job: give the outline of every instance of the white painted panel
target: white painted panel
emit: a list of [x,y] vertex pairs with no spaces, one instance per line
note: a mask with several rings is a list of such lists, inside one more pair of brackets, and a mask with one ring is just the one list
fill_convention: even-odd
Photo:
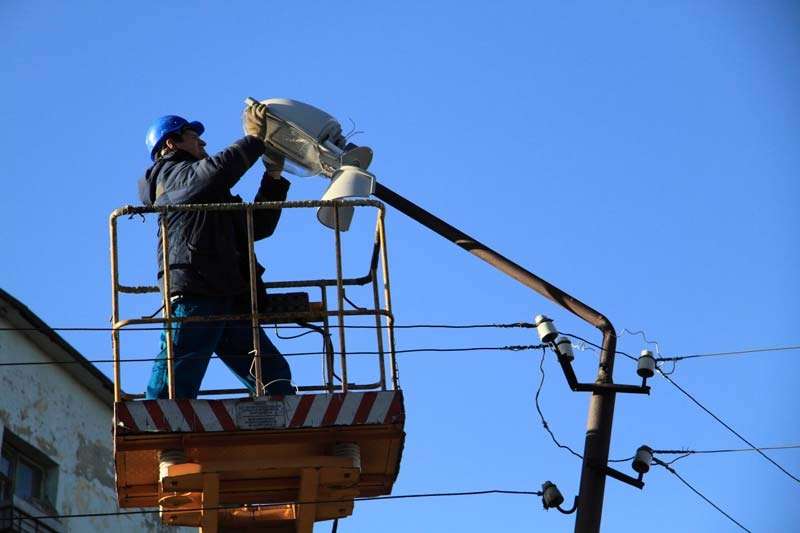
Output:
[[372,407],[365,423],[371,424],[378,423],[383,423],[387,413],[395,394],[393,391],[382,391],[377,394],[376,399]]
[[345,398],[338,415],[334,423],[336,425],[348,425],[352,424],[356,413],[365,395],[361,393],[351,393],[345,395]]

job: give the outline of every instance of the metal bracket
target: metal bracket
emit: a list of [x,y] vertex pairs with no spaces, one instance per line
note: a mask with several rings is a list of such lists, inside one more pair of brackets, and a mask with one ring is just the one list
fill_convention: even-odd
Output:
[[638,478],[635,478],[610,467],[606,465],[604,466],[596,466],[593,468],[597,468],[604,473],[604,474],[617,480],[635,487],[641,490],[644,488],[643,473],[639,474]]
[[556,507],[557,510],[563,514],[567,514],[566,515],[574,513],[577,509],[579,497],[575,496],[574,500],[573,505],[570,509],[567,510],[562,508],[560,505]]
[[608,393],[612,392],[619,393],[648,394],[650,393],[650,386],[639,386],[623,384],[607,383],[598,383],[590,384],[578,383],[576,391],[587,392]]
[[557,345],[553,347],[568,383],[572,391],[580,392],[605,393],[622,393],[645,394],[650,394],[650,387],[645,385],[639,386],[623,384],[607,383],[582,383],[578,382],[570,360],[558,351]]

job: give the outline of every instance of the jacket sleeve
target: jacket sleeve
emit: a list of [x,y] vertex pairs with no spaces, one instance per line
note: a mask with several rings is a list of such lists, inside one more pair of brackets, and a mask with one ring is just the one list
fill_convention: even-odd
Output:
[[[265,171],[260,186],[254,200],[256,202],[284,201],[286,199],[290,185],[289,181],[282,177],[277,180],[270,178]],[[281,215],[281,209],[261,209],[255,211],[254,218],[254,236],[256,240],[263,239],[272,235],[277,225]]]
[[196,162],[184,171],[168,177],[159,183],[157,192],[158,204],[179,204],[213,202],[217,200],[221,194],[227,193],[264,152],[264,146],[261,140],[253,136],[246,136],[220,152]]

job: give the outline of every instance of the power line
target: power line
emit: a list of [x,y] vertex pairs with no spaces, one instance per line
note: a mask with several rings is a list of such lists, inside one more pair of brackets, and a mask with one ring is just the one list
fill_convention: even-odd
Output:
[[[344,329],[387,329],[391,327],[395,329],[463,329],[516,328],[531,329],[536,327],[531,323],[525,322],[507,323],[449,324],[432,323],[428,324],[415,324],[373,325],[343,324]],[[800,350],[800,345],[783,346],[691,354],[676,356],[661,356],[654,358],[658,362],[673,362],[690,359],[725,356],[746,355],[757,353]],[[139,327],[123,328],[101,327],[54,327],[47,330],[34,327],[0,327],[0,331],[35,332],[57,331],[72,332],[108,332],[117,331],[121,333],[151,331],[163,331],[168,328],[159,327]],[[562,334],[580,341],[584,344],[603,351],[601,346],[575,334],[562,332]],[[308,329],[304,326],[284,324],[279,329]],[[614,352],[635,361],[637,358],[624,351],[618,350]],[[252,325],[230,325],[226,327],[251,329]],[[644,333],[640,331],[634,332],[624,329],[622,333],[637,334]],[[194,328],[203,327],[201,323],[191,322]],[[331,324],[330,329],[339,329],[338,324]],[[177,326],[169,329],[176,330]],[[297,337],[284,337],[288,339]],[[653,341],[646,342],[657,344]]]
[[[666,463],[671,464],[679,460],[693,455],[726,453],[745,452],[752,452],[760,450],[775,450],[800,449],[800,444],[793,445],[777,446],[763,446],[756,448],[719,449],[705,450],[691,450],[687,449],[665,450],[652,450],[653,455],[679,455],[679,457]],[[635,456],[619,459],[609,459],[609,462],[626,462],[634,460]]]
[[[405,324],[383,325],[379,326],[375,325],[344,324],[343,327],[347,329],[387,329],[391,327],[395,329],[459,329],[520,328],[529,329],[534,328],[534,324],[523,322],[513,323],[458,324]],[[31,327],[0,327],[0,331],[40,332],[55,331],[82,332],[108,332],[117,331],[121,333],[139,331],[162,331],[167,328],[162,326],[154,327],[115,328],[106,326],[107,327],[54,327],[46,329]],[[305,329],[305,326],[293,325],[281,325],[280,329]],[[254,326],[244,324],[227,326],[227,327],[251,329]],[[339,324],[331,324],[330,329],[339,329]],[[192,322],[193,327],[203,327],[197,322]],[[173,326],[172,330],[179,329]]]
[[[769,352],[800,350],[800,345],[783,346],[759,348],[739,350],[691,354],[679,356],[660,356],[653,358],[658,362],[674,362],[689,359],[724,356],[742,355]],[[570,333],[562,332],[563,335],[579,340],[583,343],[604,352],[604,348],[581,337]],[[622,355],[632,360],[637,361],[638,359],[625,352],[618,350],[614,353]],[[632,334],[644,333],[642,331],[632,332],[626,329],[623,331]],[[646,342],[653,344],[658,344],[657,342],[647,340]]]
[[555,445],[559,448],[568,450],[571,454],[583,460],[583,456],[567,445],[562,444],[558,441],[545,418],[539,404],[539,398],[545,378],[544,366],[543,368],[546,353],[546,349],[542,347],[542,355],[540,361],[539,368],[541,379],[535,395],[535,406],[542,424],[544,428],[550,436]]
[[758,348],[744,350],[721,352],[716,352],[692,354],[680,356],[662,357],[657,357],[655,361],[678,361],[690,359],[725,356],[742,355],[758,353],[796,350],[800,350],[800,345],[794,345],[790,346]]
[[[535,406],[542,424],[544,428],[550,436],[555,445],[559,448],[568,450],[571,454],[583,460],[583,456],[574,450],[569,446],[560,443],[554,434],[544,416],[540,406],[539,399],[543,386],[545,378],[544,366],[544,362],[546,354],[546,350],[543,346],[542,351],[542,356],[539,365],[539,370],[541,375],[541,379],[535,395]],[[633,456],[620,459],[608,459],[608,462],[616,463],[623,462],[627,462],[632,460]]]
[[[562,335],[576,339],[601,351],[606,351],[605,348],[583,338],[577,335],[565,332],[561,332]],[[616,354],[622,355],[633,361],[638,361],[638,359],[623,351],[616,350],[615,353]]]
[[672,464],[680,460],[693,455],[708,454],[733,453],[742,452],[752,452],[760,450],[775,450],[796,449],[800,449],[800,444],[794,444],[796,445],[774,446],[764,446],[756,448],[719,449],[705,450],[690,450],[686,449],[682,450],[653,450],[653,453],[659,455],[678,455],[678,457],[666,463],[668,464]]
[[676,472],[674,468],[663,462],[657,459],[653,459],[655,463],[663,467],[679,479],[686,486],[731,521],[737,525],[743,530],[752,533],[752,532],[726,512],[708,498]]
[[734,448],[722,449],[700,450],[689,450],[685,449],[681,450],[653,450],[653,454],[683,454],[687,453],[692,454],[711,454],[724,453],[747,452],[751,452],[759,450],[773,450],[796,449],[800,449],[800,444],[790,444],[792,445],[770,446],[763,446],[755,448]]
[[[500,489],[491,489],[476,491],[454,492],[425,493],[364,497],[357,497],[350,499],[336,499],[305,501],[301,500],[292,500],[271,503],[267,506],[320,504],[335,503],[347,503],[351,501],[372,501],[442,497],[453,497],[487,495],[495,494],[502,495],[542,496],[542,491],[524,491]],[[126,511],[48,515],[21,517],[15,517],[14,520],[35,520],[50,519],[83,518],[161,513],[161,509],[140,509],[132,511]],[[188,509],[179,509],[178,512],[190,512],[238,509],[240,507],[222,506],[202,507]]]
[[732,433],[771,463],[796,482],[800,483],[800,479],[796,477],[775,461],[768,456],[762,451],[721,419],[702,404],[687,391],[673,381],[670,377],[659,370],[662,377],[668,381],[694,403]]
[[[481,351],[510,351],[512,352],[542,349],[547,345],[515,345],[480,347],[456,347],[444,348],[432,347],[395,350],[395,354],[406,354],[427,352],[436,353],[470,352]],[[114,359],[91,359],[82,361],[75,360],[63,361],[32,361],[24,362],[20,361],[0,363],[0,367],[18,366],[62,365],[91,363],[95,364],[104,363],[115,363]],[[131,358],[120,359],[120,363],[152,362],[160,359],[155,357],[135,357]],[[328,352],[320,351],[312,351],[308,352],[292,352],[280,354],[287,357],[315,355],[328,355]],[[345,355],[382,355],[377,351],[347,351]],[[206,359],[202,357],[188,356],[181,358],[172,358],[176,360]],[[226,357],[245,357],[252,358],[252,354],[244,354],[240,355],[230,355]],[[209,358],[216,359],[220,357],[212,354]],[[333,355],[341,355],[341,352],[332,352]],[[384,351],[383,356],[390,352]],[[168,358],[160,358],[166,361]]]

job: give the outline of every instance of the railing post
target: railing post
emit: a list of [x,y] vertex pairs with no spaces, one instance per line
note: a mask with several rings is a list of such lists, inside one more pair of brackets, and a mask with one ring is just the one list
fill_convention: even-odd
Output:
[[[324,357],[326,372],[326,386],[329,393],[333,393],[334,389],[334,360],[332,344],[330,341],[330,325],[327,313],[328,308],[327,289],[324,285],[320,285],[321,295],[321,301],[324,313],[322,318],[323,324],[323,332]],[[329,352],[328,346],[331,347]]]
[[164,212],[160,217],[160,225],[162,240],[162,266],[163,272],[162,277],[163,285],[162,294],[163,300],[164,316],[166,321],[165,332],[165,338],[167,362],[168,394],[168,399],[175,399],[174,353],[172,327],[172,314],[170,292],[171,288],[170,281],[169,256],[169,249],[168,226],[167,222],[168,212]]
[[119,284],[118,261],[117,234],[117,229],[116,216],[112,214],[109,220],[110,246],[111,275],[112,287],[112,346],[114,385],[114,402],[121,402],[121,380],[119,331],[117,325],[119,318]]
[[384,299],[388,313],[387,320],[387,335],[389,344],[390,356],[390,365],[393,387],[395,390],[399,389],[399,374],[396,361],[396,350],[394,330],[394,316],[392,310],[391,289],[389,277],[388,254],[384,222],[385,211],[380,208],[378,222],[378,233],[381,245],[381,260],[382,274],[384,289]]
[[252,333],[254,362],[255,388],[256,398],[265,394],[263,382],[261,359],[260,330],[260,325],[258,315],[257,274],[254,244],[254,230],[253,209],[252,205],[247,205],[246,210],[247,242],[248,248],[249,276],[249,286],[251,309],[251,323]]
[[348,388],[348,378],[346,356],[344,315],[343,311],[344,303],[343,270],[342,261],[342,251],[340,222],[338,201],[334,208],[335,234],[336,268],[337,276],[337,290],[338,320],[340,347],[340,351],[342,378],[342,388],[343,392],[347,392]]

